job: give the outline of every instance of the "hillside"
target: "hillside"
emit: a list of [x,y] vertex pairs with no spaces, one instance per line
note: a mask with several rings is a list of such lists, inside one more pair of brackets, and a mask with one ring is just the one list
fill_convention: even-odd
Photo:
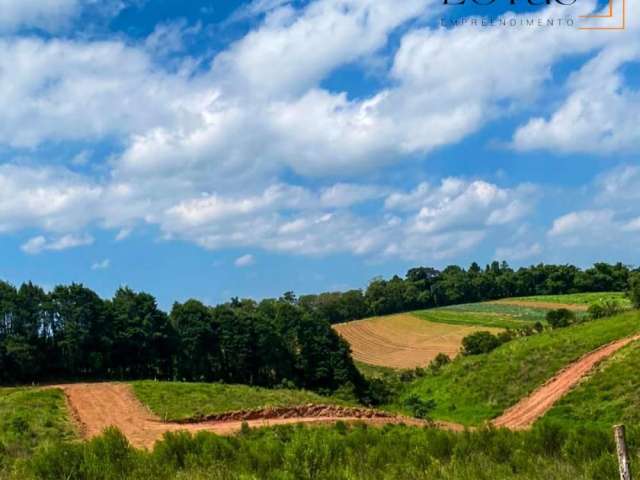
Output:
[[570,426],[581,426],[588,425],[607,428],[616,423],[623,423],[636,426],[640,421],[640,361],[640,343],[634,343],[604,362],[578,386],[556,404],[547,414],[544,418]]
[[604,344],[640,331],[640,313],[633,311],[611,318],[592,321],[568,328],[550,331],[506,343],[489,354],[458,358],[436,375],[430,375],[416,380],[405,392],[404,398],[412,394],[424,399],[433,399],[436,403],[433,417],[471,425],[480,423],[494,417],[532,391],[569,363]]

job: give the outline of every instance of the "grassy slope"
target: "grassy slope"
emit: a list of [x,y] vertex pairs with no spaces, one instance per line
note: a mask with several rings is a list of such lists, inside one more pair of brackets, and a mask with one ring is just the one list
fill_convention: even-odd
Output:
[[640,424],[640,377],[638,373],[640,369],[640,342],[635,342],[601,364],[599,368],[582,383],[561,400],[544,418],[572,425],[590,425],[609,428],[615,423],[625,423],[629,425]]
[[432,398],[438,403],[432,415],[436,418],[450,420],[466,424],[477,424],[496,416],[540,385],[563,367],[588,352],[610,341],[627,336],[640,330],[640,313],[629,312],[616,317],[595,321],[560,330],[551,331],[507,343],[489,354],[470,357],[459,357],[436,376],[428,376],[418,380],[408,388],[404,395],[414,393],[423,398]]
[[7,468],[14,459],[27,457],[40,444],[57,440],[62,440],[74,438],[74,429],[67,415],[64,395],[61,390],[38,390],[30,388],[0,388],[0,478],[3,470]]
[[195,383],[141,381],[132,383],[136,396],[155,413],[163,419],[173,421],[203,418],[210,415],[232,411],[256,409],[269,406],[292,406],[312,403],[319,404],[346,404],[347,402],[331,397],[325,397],[314,393],[301,390],[275,389],[269,389],[239,385],[230,385],[215,383]]

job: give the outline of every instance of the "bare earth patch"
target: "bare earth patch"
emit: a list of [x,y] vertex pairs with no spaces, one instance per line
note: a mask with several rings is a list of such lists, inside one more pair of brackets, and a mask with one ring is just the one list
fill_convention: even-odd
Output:
[[351,344],[352,356],[357,360],[368,364],[396,368],[407,368],[424,367],[441,352],[453,357],[459,353],[462,339],[466,336],[477,331],[490,331],[495,334],[502,329],[430,322],[408,314],[399,314],[354,321],[333,326],[337,332]]
[[[253,428],[289,424],[321,424],[334,423],[339,420],[347,422],[361,421],[373,426],[381,426],[387,424],[404,424],[424,427],[429,422],[370,409],[327,405],[307,405],[288,408],[272,408],[250,411],[225,413],[197,423],[167,423],[163,422],[138,401],[129,385],[121,383],[81,384],[57,385],[47,388],[60,388],[66,393],[69,406],[83,438],[89,439],[99,435],[108,427],[113,426],[118,428],[136,448],[151,448],[166,432],[185,431],[193,432],[208,431],[222,435],[230,435],[239,432],[244,423]],[[457,428],[457,426],[444,423],[436,423],[440,428]]]

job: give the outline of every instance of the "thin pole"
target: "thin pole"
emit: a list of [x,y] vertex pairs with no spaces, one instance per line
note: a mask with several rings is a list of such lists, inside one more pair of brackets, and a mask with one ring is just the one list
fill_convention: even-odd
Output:
[[614,435],[618,459],[619,467],[620,480],[632,480],[629,461],[629,457],[625,437],[625,429],[624,425],[616,425],[614,428]]

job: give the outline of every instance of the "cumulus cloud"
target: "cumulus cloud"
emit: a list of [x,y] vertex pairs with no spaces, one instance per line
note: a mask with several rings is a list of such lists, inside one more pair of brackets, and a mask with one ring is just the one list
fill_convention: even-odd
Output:
[[79,10],[81,0],[0,0],[0,33],[5,32],[10,32],[24,28],[36,28],[53,31],[57,30],[61,27]]
[[581,68],[579,72],[568,80],[569,95],[561,106],[547,119],[540,117],[533,118],[518,129],[514,135],[514,146],[521,150],[542,149],[569,152],[607,153],[636,150],[640,147],[640,131],[637,127],[640,122],[640,91],[625,86],[625,81],[621,69],[626,63],[640,61],[640,41],[630,39],[628,44],[605,49]]
[[78,234],[68,234],[52,239],[48,239],[43,236],[37,236],[30,239],[21,246],[22,251],[31,255],[36,255],[46,251],[59,251],[93,244],[94,238],[87,234],[76,235]]
[[[626,87],[619,67],[635,57],[634,50],[621,48],[622,40],[566,28],[550,29],[540,36],[535,29],[480,29],[467,25],[448,29],[409,25],[435,4],[428,0],[320,0],[303,4],[270,0],[254,2],[245,15],[260,15],[255,27],[204,66],[189,59],[168,66],[158,59],[182,51],[184,37],[197,31],[183,22],[159,25],[146,41],[0,37],[0,147],[36,156],[42,146],[112,141],[120,147],[106,159],[86,148],[69,159],[69,168],[81,167],[93,173],[82,176],[61,167],[0,164],[0,232],[36,228],[44,231],[26,250],[52,250],[57,241],[90,225],[114,230],[119,241],[140,224],[156,225],[165,239],[181,238],[211,250],[230,246],[315,255],[338,252],[408,258],[446,258],[476,247],[488,238],[514,229],[535,206],[539,190],[531,185],[503,186],[479,179],[448,178],[439,183],[421,183],[408,190],[373,181],[353,182],[356,174],[412,160],[439,147],[455,143],[494,119],[533,104],[558,62],[567,57],[601,51],[617,52],[612,61],[605,52],[591,60],[571,81],[582,106],[592,93],[586,77],[593,76],[608,94],[600,105],[588,106],[603,114],[567,116],[575,131],[595,123],[598,142],[611,150],[635,145],[633,116],[640,110],[634,91]],[[323,87],[323,82],[336,68],[383,54],[390,64],[377,91],[361,98]],[[574,212],[574,217],[557,218],[547,237],[564,239],[586,219],[584,212]],[[602,198],[619,185],[633,192],[637,172],[628,169],[603,179]],[[604,205],[588,206],[587,211],[612,211],[610,222],[632,231],[638,214]],[[555,120],[533,119],[516,134],[515,145],[534,149],[531,126],[540,121],[545,132]],[[620,137],[607,133],[611,122],[623,122]],[[596,4],[583,1],[570,12],[584,13]],[[400,44],[386,53],[390,37],[397,32]],[[542,14],[558,15],[558,7],[549,7]],[[301,181],[285,181],[293,171]],[[367,213],[361,211],[364,204],[376,204]],[[519,65],[519,69],[504,69],[505,64]],[[628,113],[619,106],[631,101]]]

